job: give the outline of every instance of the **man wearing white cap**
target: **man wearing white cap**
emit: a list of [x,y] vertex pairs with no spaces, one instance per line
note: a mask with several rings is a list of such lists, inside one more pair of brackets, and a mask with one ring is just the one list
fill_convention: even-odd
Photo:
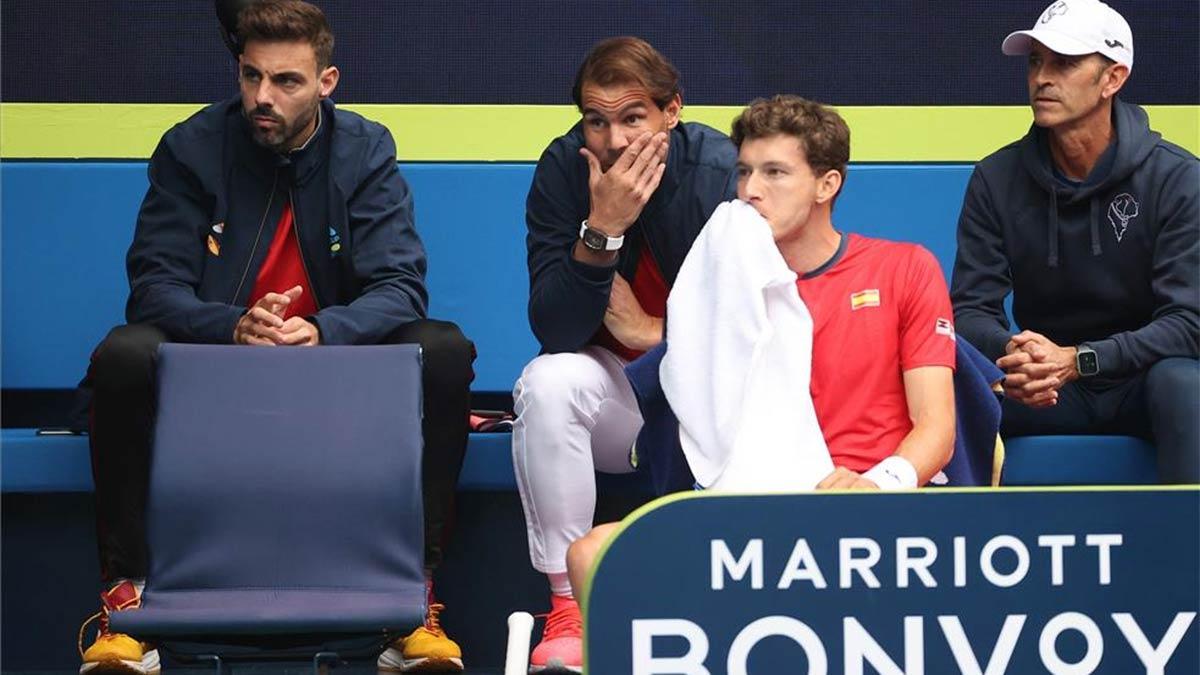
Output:
[[[1146,111],[1116,98],[1133,68],[1134,46],[1131,28],[1121,15],[1099,0],[1058,0],[1045,9],[1031,29],[1010,33],[1001,46],[1006,55],[1027,55],[1029,97],[1035,120],[1027,135],[979,162],[971,179],[959,220],[958,249],[951,289],[957,330],[1006,371],[1003,435],[1121,433],[1153,438],[1158,448],[1160,476],[1164,482],[1200,483],[1200,272],[1200,164],[1193,155],[1150,130]],[[1003,303],[1011,292],[1013,317],[1024,330],[1013,335]]]

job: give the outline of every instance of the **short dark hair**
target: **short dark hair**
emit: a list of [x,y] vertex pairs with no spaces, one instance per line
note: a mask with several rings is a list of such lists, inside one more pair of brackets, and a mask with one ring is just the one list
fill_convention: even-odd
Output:
[[315,54],[318,72],[331,65],[334,40],[332,32],[324,14],[318,7],[300,0],[260,0],[245,7],[238,15],[237,33],[242,48],[250,41],[271,42],[305,42],[312,46]]
[[831,170],[837,170],[845,180],[850,151],[850,131],[844,119],[831,107],[793,95],[777,95],[770,99],[756,99],[732,122],[731,137],[738,149],[745,140],[765,138],[780,135],[792,136],[798,139],[806,160],[816,175],[822,175]]
[[622,36],[607,39],[595,45],[586,57],[578,70],[573,86],[572,97],[577,107],[582,111],[582,87],[588,83],[606,87],[615,84],[635,84],[645,88],[656,105],[661,109],[666,107],[675,96],[681,94],[678,71],[663,55],[647,42],[636,37]]

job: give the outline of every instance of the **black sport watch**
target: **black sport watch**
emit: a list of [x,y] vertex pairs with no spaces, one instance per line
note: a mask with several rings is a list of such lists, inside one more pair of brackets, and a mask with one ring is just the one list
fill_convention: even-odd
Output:
[[1077,346],[1076,361],[1077,373],[1082,377],[1089,377],[1097,375],[1100,369],[1096,352],[1091,348],[1083,344]]

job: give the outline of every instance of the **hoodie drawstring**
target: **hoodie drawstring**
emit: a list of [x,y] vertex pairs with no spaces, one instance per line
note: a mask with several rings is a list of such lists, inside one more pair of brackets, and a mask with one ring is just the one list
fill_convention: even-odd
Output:
[[1054,268],[1058,267],[1058,253],[1059,251],[1057,194],[1055,189],[1051,188],[1049,191],[1050,196],[1048,218],[1048,252],[1047,263],[1049,267]]
[[[1047,265],[1052,268],[1058,267],[1059,259],[1059,233],[1057,191],[1053,189],[1049,190],[1050,195],[1048,217],[1048,248]],[[1099,209],[1100,201],[1098,195],[1093,195],[1089,201],[1090,205],[1090,228],[1091,252],[1093,256],[1101,256],[1102,250],[1099,227]]]

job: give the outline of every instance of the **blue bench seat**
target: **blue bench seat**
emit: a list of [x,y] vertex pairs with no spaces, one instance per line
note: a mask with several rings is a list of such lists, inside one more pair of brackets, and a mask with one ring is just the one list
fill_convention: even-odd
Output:
[[1155,446],[1149,442],[1139,438],[1124,436],[1062,435],[1009,438],[1005,442],[1005,463],[1001,484],[1011,486],[1156,484],[1158,484]]
[[[120,323],[127,289],[123,261],[146,182],[145,162],[9,162],[0,168],[0,187],[7,198],[0,205],[0,269],[3,279],[0,363],[4,390],[73,389],[86,368],[90,352],[112,326]],[[533,164],[473,162],[402,165],[417,199],[418,225],[429,254],[430,315],[457,322],[480,350],[473,389],[481,393],[508,392],[524,366],[539,350],[526,321],[528,291],[525,264],[524,198],[533,173]],[[860,234],[922,243],[934,253],[947,276],[954,261],[956,221],[972,164],[856,164],[837,208],[836,221]],[[1059,437],[1044,441],[1039,437],[1011,441],[1006,485],[1151,483],[1155,478],[1153,450],[1146,442],[1125,438]],[[3,429],[1,485],[5,492],[87,491],[92,489],[86,439],[75,437],[37,437],[32,429]],[[459,487],[469,490],[513,490],[514,484],[508,434],[473,434]],[[471,199],[462,199],[462,185],[471,185]],[[67,313],[53,310],[65,306],[73,308]]]
[[[1006,459],[1002,485],[1009,486],[1154,484],[1158,481],[1154,446],[1145,440],[1123,436],[1036,436],[1010,439],[1006,442]],[[0,488],[5,492],[87,492],[93,489],[87,438],[82,436],[38,436],[35,429],[3,429],[0,442]],[[475,433],[470,435],[468,449],[459,483],[460,491],[512,491],[516,489],[511,452],[511,433]]]
[[[0,489],[4,492],[41,493],[54,492],[91,492],[93,486],[87,436],[39,436],[34,428],[10,428],[0,431]],[[459,485],[459,490],[488,491],[516,491],[511,454],[511,435],[507,433],[476,433],[471,435]]]

